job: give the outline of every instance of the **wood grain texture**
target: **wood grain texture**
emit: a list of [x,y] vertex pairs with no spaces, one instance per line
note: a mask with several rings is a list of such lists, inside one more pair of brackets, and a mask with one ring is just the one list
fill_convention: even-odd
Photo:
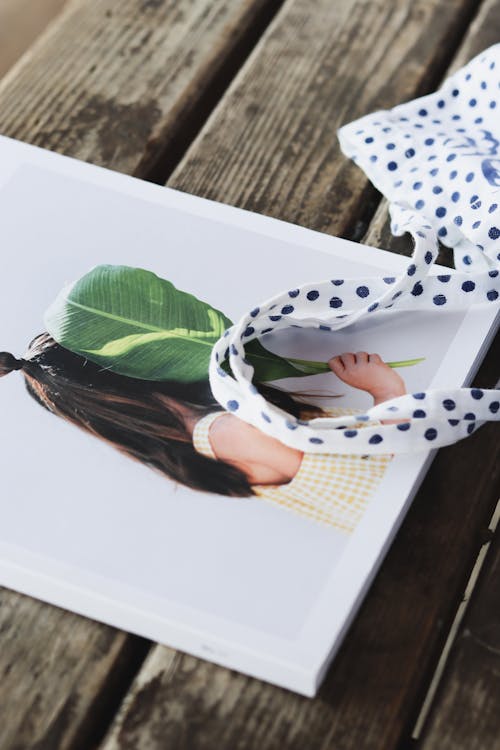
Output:
[[146,642],[30,598],[4,589],[0,589],[0,747],[4,750],[26,750],[33,747],[39,750],[50,750],[85,747],[77,744],[81,738],[90,736],[85,726],[90,712],[96,731],[104,708],[114,705],[112,696],[103,698],[104,688],[109,689],[112,684],[120,694],[120,687],[114,683],[115,679],[122,681],[125,688],[144,657],[147,647]]
[[306,0],[289,0],[268,30],[195,144],[168,184],[184,190],[340,236],[361,237],[359,227],[371,217],[380,198],[361,171],[340,153],[336,133],[337,127],[377,108],[385,108],[432,90],[449,63],[456,40],[468,22],[473,2],[428,0],[387,2],[380,0],[318,0],[313,6]]
[[[316,700],[309,700],[160,646],[148,656],[101,750],[158,750],[167,746],[180,750],[254,750],[392,750],[408,737],[430,675],[491,515],[498,487],[498,467],[489,449],[494,433],[490,424],[466,441],[440,452]],[[387,4],[380,2],[316,2],[313,14],[306,0],[288,1],[168,184],[178,188],[328,232],[356,236],[379,200],[360,172],[338,153],[335,129],[357,115],[422,94],[440,80],[467,9],[464,4],[423,2]],[[490,355],[477,383],[491,386],[495,380],[495,354]],[[469,466],[476,465],[479,477]]]
[[498,530],[488,552],[481,574],[450,655],[449,661],[420,742],[419,750],[487,750],[499,747],[500,738],[500,535]]
[[[179,138],[189,138],[189,130],[207,107],[207,93],[214,97],[248,45],[251,36],[279,4],[271,0],[105,0],[71,0],[61,16],[0,83],[0,133],[117,170],[143,174],[167,151],[178,148]],[[0,747],[4,750],[89,750],[122,697],[148,648],[145,641],[6,590],[1,592],[0,623]]]
[[219,90],[221,78],[227,77],[234,66],[247,39],[280,4],[278,0],[101,0],[71,0],[57,23],[53,24],[0,84],[0,133],[122,172],[146,177],[160,158],[178,149],[197,122],[201,100],[207,107],[207,99]]

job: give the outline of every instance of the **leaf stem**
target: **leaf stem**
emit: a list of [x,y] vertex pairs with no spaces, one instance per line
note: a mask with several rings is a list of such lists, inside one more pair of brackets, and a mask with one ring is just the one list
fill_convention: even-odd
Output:
[[[319,374],[329,372],[330,370],[328,363],[317,361],[312,361],[289,357],[285,358],[298,369],[305,374]],[[389,367],[394,368],[408,367],[416,365],[424,361],[424,357],[414,359],[386,362]]]

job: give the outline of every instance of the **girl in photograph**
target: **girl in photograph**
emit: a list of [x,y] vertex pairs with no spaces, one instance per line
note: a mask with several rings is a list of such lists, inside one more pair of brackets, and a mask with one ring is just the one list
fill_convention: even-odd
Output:
[[[255,496],[346,532],[354,529],[384,474],[391,456],[307,454],[287,446],[220,408],[211,393],[208,379],[197,383],[144,380],[115,373],[61,346],[46,332],[32,339],[24,358],[17,359],[10,353],[0,352],[0,377],[14,370],[22,371],[28,393],[44,408],[107,442],[125,454],[192,489],[234,497]],[[358,352],[332,357],[328,363],[331,370],[343,383],[369,393],[375,404],[406,393],[403,379],[376,354]],[[299,402],[286,392],[267,385],[258,385],[265,398],[301,419],[326,413],[317,407]],[[331,416],[356,412],[334,409],[327,412]]]

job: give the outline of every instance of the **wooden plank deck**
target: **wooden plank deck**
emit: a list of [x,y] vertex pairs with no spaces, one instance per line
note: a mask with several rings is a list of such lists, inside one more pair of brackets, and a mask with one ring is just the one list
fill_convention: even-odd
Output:
[[[287,0],[283,3],[249,0],[209,2],[201,0],[105,0],[97,6],[89,0],[73,0],[61,18],[0,84],[0,132],[121,171],[157,180],[168,176],[191,141],[192,145],[167,183],[174,187],[327,232],[407,251],[407,243],[388,236],[384,204],[360,171],[340,155],[335,133],[338,126],[378,107],[387,107],[434,89],[447,71],[495,41],[500,23],[500,1],[399,0],[395,2],[351,0]],[[99,748],[103,750],[218,749],[399,750],[406,746],[437,660],[491,516],[498,491],[498,465],[491,449],[494,432],[489,425],[463,443],[440,451],[316,700],[306,699],[7,591],[0,593],[1,750]],[[425,750],[440,746],[438,713],[431,712]],[[493,385],[495,356],[490,355],[477,383]],[[495,716],[490,710],[483,734],[495,732]]]
[[4,134],[56,151],[130,174],[148,177],[161,160],[163,170],[175,163],[187,142],[206,117],[214,101],[280,4],[278,0],[174,0],[101,0],[98,4],[85,0],[71,0],[59,19],[24,56],[14,70],[1,83],[0,131]]
[[497,533],[491,542],[480,578],[452,649],[441,687],[432,705],[431,711],[422,740],[421,750],[453,750],[462,747],[472,750],[481,750],[498,747],[499,742],[500,668],[500,537]]

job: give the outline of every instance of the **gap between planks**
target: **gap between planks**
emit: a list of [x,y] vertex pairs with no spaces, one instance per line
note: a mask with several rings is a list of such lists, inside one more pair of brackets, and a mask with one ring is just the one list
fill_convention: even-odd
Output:
[[500,536],[498,532],[492,539],[481,573],[448,662],[442,683],[439,687],[423,729],[419,744],[420,750],[481,750],[498,747],[500,714],[498,710],[500,695],[500,612],[498,605],[500,598]]
[[218,0],[210,3],[203,0],[123,0],[104,0],[97,6],[90,0],[67,0],[63,11],[0,81],[0,95],[7,106],[0,113],[0,132],[5,135],[150,181],[164,184],[283,4],[284,0]]
[[247,29],[238,46],[233,48],[226,57],[220,66],[218,72],[204,92],[199,95],[195,109],[190,117],[185,118],[183,125],[171,138],[163,150],[159,150],[156,156],[155,161],[144,174],[144,179],[161,185],[165,184],[172,173],[181,161],[191,145],[195,140],[213,111],[223,98],[226,91],[255,48],[264,32],[271,23],[283,4],[285,0],[272,0],[264,6],[261,13]]
[[500,500],[493,514],[487,529],[490,536],[480,549],[475,563],[453,621],[426,695],[412,733],[412,740],[419,740],[434,698],[440,684],[453,646],[456,640],[460,627],[468,608],[472,595],[478,584],[479,577],[494,536],[499,526],[500,518]]

